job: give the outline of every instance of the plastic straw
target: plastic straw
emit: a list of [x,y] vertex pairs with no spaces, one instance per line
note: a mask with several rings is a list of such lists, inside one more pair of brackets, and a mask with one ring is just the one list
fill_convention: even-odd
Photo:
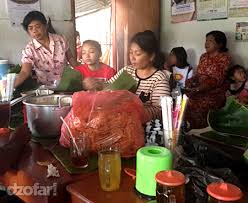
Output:
[[161,97],[162,116],[163,120],[164,136],[164,141],[165,147],[170,148],[171,143],[172,139],[172,112],[171,114],[172,108],[172,98],[167,96],[163,96],[165,97]]
[[73,142],[73,144],[74,144],[79,155],[81,154],[77,145],[74,137],[73,136],[71,131],[69,127],[61,115],[60,118],[66,127]]
[[168,111],[167,109],[168,115],[168,119],[169,133],[171,139],[172,137],[173,126],[172,121],[172,110],[173,102],[172,97],[167,97],[167,105]]
[[2,102],[3,101],[5,100],[6,84],[6,80],[2,79],[1,81],[0,79],[0,92],[1,98],[0,96]]
[[174,110],[173,111],[173,129],[176,129],[179,116],[181,107],[182,97],[180,94],[179,96],[177,96]]
[[176,130],[179,132],[180,130],[183,118],[187,103],[188,99],[189,98],[185,95],[183,95],[182,104],[181,103],[181,108],[178,121],[177,124]]
[[6,95],[7,101],[10,101],[12,98],[14,86],[14,83],[16,75],[15,73],[9,73],[11,74],[7,74],[7,80]]
[[167,148],[166,143],[168,140],[168,119],[167,114],[168,116],[167,110],[167,106],[166,108],[167,102],[165,97],[161,97],[161,101],[162,115],[163,128],[164,132],[164,142],[165,148],[166,146]]

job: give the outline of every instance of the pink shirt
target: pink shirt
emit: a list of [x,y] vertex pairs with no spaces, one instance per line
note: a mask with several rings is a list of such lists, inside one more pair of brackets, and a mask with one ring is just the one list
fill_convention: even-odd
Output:
[[22,57],[21,62],[24,63],[31,63],[35,71],[38,81],[42,84],[46,85],[50,85],[54,84],[55,80],[60,80],[65,65],[67,61],[66,56],[66,51],[67,51],[69,47],[67,42],[65,38],[59,35],[49,33],[49,37],[50,41],[49,48],[51,52],[41,45],[38,41],[34,39],[28,43],[26,47],[22,52]]

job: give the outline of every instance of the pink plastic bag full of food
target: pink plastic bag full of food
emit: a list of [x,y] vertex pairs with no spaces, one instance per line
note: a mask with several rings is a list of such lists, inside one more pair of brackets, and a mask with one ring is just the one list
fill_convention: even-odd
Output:
[[[146,120],[144,108],[142,103],[136,95],[126,90],[120,90],[116,91],[85,92],[85,91],[74,93],[72,99],[73,102],[71,111],[69,113],[65,118],[65,120],[71,130],[74,137],[80,136],[82,133],[89,137],[91,145],[91,150],[95,152],[104,147],[114,146],[119,148],[122,156],[125,157],[135,156],[137,150],[144,145],[144,131],[142,125]],[[63,123],[61,130],[60,144],[65,147],[69,147],[70,139],[68,132]]]

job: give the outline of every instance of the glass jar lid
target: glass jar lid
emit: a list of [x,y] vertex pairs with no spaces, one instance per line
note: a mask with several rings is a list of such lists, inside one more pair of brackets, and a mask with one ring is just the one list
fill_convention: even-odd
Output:
[[156,174],[155,178],[158,183],[163,185],[170,186],[179,186],[185,184],[185,177],[181,172],[173,170],[164,170],[166,171],[161,171]]
[[227,201],[236,201],[241,199],[242,197],[242,192],[237,186],[233,185],[234,184],[219,182],[221,183],[212,183],[207,186],[207,193],[214,198],[218,200]]

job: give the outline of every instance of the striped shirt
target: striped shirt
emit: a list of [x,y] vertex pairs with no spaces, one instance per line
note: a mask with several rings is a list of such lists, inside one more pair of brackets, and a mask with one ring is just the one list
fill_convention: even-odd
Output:
[[161,119],[161,114],[160,97],[163,96],[170,95],[170,91],[169,82],[168,78],[165,73],[159,70],[147,78],[143,79],[138,77],[137,73],[136,75],[136,70],[130,66],[127,66],[122,69],[114,76],[109,80],[109,83],[113,83],[121,74],[125,69],[136,81],[137,81],[138,85],[136,92],[136,93],[144,104],[146,112],[148,113],[149,118],[154,119]]

